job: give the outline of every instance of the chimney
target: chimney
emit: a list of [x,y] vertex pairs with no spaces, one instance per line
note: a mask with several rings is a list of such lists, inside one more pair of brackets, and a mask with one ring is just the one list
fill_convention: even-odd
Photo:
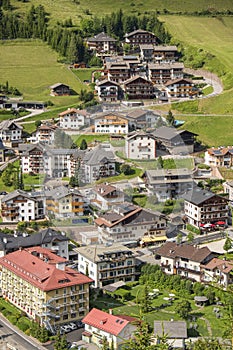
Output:
[[57,262],[56,264],[56,268],[63,271],[65,270],[66,263],[64,262]]
[[112,308],[109,309],[109,314],[112,315]]

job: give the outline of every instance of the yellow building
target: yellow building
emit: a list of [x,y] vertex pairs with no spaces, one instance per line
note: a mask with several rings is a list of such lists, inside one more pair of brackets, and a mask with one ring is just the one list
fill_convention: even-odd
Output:
[[68,188],[64,186],[60,186],[51,190],[46,191],[45,195],[46,197],[46,210],[47,214],[51,214],[56,218],[62,219],[63,218],[72,217],[83,216],[84,212],[84,198],[78,190]]
[[1,284],[2,294],[5,299],[26,313],[28,317],[34,320],[44,326],[53,333],[56,329],[56,326],[83,318],[89,312],[89,286],[92,281],[90,278],[73,269],[66,267],[66,259],[60,257],[53,253],[47,249],[38,247],[15,251],[0,258],[1,274]]

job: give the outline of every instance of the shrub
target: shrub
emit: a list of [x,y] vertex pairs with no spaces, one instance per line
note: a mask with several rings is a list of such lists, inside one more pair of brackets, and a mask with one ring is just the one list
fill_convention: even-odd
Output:
[[7,318],[11,315],[9,311],[7,309],[3,309],[2,312],[3,315]]
[[24,332],[27,332],[25,331],[30,330],[30,326],[29,321],[26,317],[22,317],[18,320],[17,325],[17,327]]
[[186,227],[187,230],[192,232],[196,234],[200,234],[201,233],[200,229],[197,228],[189,224],[187,224]]
[[14,325],[16,325],[18,320],[17,321],[17,317],[13,315],[9,315],[8,313],[8,317],[7,317],[10,322]]

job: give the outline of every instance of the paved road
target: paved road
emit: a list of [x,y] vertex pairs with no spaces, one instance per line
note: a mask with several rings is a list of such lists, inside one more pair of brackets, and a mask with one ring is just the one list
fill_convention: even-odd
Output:
[[28,109],[27,110],[31,112],[31,113],[25,116],[24,116],[17,118],[14,119],[15,122],[19,122],[23,120],[27,119],[36,115],[38,115],[43,113],[46,111],[43,109],[31,109],[33,110]]
[[8,319],[7,321],[0,313],[0,336],[2,336],[2,338],[0,342],[0,349],[5,349],[4,346],[8,343],[13,346],[14,346],[16,350],[46,350],[46,348],[38,343],[33,338],[29,337],[22,332],[16,327],[9,323]]
[[8,165],[9,164],[15,162],[18,158],[19,160],[19,157],[15,157],[11,159],[0,166],[0,171],[3,171]]

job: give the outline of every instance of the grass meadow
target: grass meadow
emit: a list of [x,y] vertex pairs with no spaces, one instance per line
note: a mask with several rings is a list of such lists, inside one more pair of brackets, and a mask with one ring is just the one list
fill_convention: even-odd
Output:
[[33,3],[34,6],[43,5],[50,16],[52,25],[56,24],[59,18],[60,22],[65,20],[71,18],[74,24],[78,24],[81,18],[87,17],[91,14],[96,15],[108,14],[119,9],[123,9],[125,12],[138,15],[147,12],[155,11],[164,12],[168,11],[177,13],[182,12],[182,13],[187,12],[201,11],[209,8],[213,8],[219,11],[229,10],[233,10],[233,4],[231,0],[215,0],[214,5],[212,1],[200,0],[196,1],[190,0],[185,0],[181,1],[177,0],[169,1],[171,0],[149,0],[145,1],[139,0],[128,1],[120,0],[114,3],[114,6],[109,0],[100,0],[96,1],[90,0],[81,0],[77,1],[67,0],[43,0],[35,0],[24,2],[15,0],[11,0],[11,3],[18,12],[25,14],[30,8]]
[[58,54],[49,47],[49,46],[38,40],[30,41],[20,41],[8,41],[0,44],[0,50],[1,64],[0,71],[1,81],[4,82],[8,81],[11,86],[17,87],[22,94],[25,100],[52,101],[55,106],[61,106],[73,104],[79,101],[78,95],[66,96],[50,96],[50,91],[49,86],[59,82],[69,85],[77,94],[82,88],[84,89],[88,87],[84,84],[68,69],[66,65],[57,62]]
[[208,99],[201,99],[198,101],[197,112],[202,113],[233,114],[233,47],[232,43],[233,33],[233,21],[232,17],[208,17],[174,16],[161,16],[161,20],[165,22],[166,27],[173,37],[174,42],[180,42],[187,46],[197,47],[207,51],[214,55],[215,57],[205,69],[215,72],[219,72],[225,88],[224,94]]

